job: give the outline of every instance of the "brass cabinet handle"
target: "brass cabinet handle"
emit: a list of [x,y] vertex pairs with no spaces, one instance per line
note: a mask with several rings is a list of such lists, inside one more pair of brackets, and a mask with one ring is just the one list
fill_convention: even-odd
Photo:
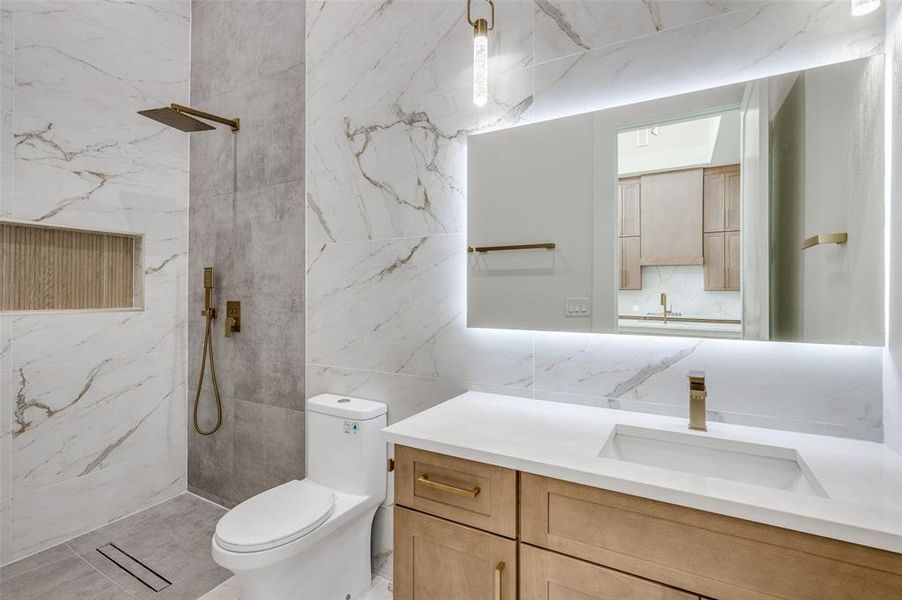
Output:
[[479,487],[475,487],[471,489],[462,488],[454,486],[433,481],[429,479],[427,474],[423,474],[418,477],[416,481],[423,484],[438,490],[448,492],[457,495],[472,498],[476,498],[481,491]]
[[494,600],[501,600],[502,596],[502,575],[505,567],[505,563],[501,560],[496,567],[494,573]]

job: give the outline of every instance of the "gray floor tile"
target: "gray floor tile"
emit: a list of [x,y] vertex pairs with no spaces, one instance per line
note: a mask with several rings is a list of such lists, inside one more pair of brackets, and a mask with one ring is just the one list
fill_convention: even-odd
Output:
[[[189,494],[185,494],[115,523],[81,536],[69,542],[73,550],[105,575],[127,590],[136,598],[148,598],[194,600],[227,579],[232,573],[215,565],[211,556],[211,542],[216,523],[226,510]],[[171,582],[171,586],[156,594],[150,589],[95,550],[108,543],[112,543]]]
[[20,575],[3,580],[0,584],[3,600],[130,600],[130,595],[96,570],[79,557],[74,554],[69,557],[26,572]]
[[0,568],[0,580],[8,579],[17,576],[34,569],[43,567],[63,559],[75,556],[75,554],[66,544],[61,544],[9,564]]

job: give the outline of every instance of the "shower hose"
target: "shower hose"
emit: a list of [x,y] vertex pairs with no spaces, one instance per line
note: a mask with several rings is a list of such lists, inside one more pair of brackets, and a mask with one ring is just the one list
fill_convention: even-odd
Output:
[[[220,394],[218,387],[212,346],[211,325],[211,321],[213,317],[213,310],[209,308],[206,312],[206,321],[202,357],[199,378],[194,402],[193,413],[193,424],[196,431],[200,434],[205,436],[213,434],[221,427],[222,421],[222,408]],[[204,378],[206,361],[209,353],[210,370],[216,406],[216,422],[212,429],[204,430],[200,425],[198,419],[199,402]]]

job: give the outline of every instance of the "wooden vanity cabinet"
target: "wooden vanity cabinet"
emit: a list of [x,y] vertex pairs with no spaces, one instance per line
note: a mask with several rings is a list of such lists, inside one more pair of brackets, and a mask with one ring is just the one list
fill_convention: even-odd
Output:
[[902,598],[902,555],[752,522],[563,481],[521,473],[521,541],[712,598],[724,600],[886,600]]
[[895,553],[573,483],[399,446],[395,450],[394,600],[518,600],[539,600],[902,600],[902,554]]
[[517,546],[515,541],[401,507],[396,507],[394,522],[395,533],[393,597],[397,600],[515,600],[517,584]]
[[698,596],[604,567],[520,543],[520,600],[698,600]]

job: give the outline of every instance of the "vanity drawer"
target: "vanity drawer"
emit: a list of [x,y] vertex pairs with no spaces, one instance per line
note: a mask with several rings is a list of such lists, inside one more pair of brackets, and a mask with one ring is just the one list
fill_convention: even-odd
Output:
[[523,473],[521,477],[521,541],[708,596],[725,600],[848,600],[852,598],[887,600],[902,598],[902,555],[590,487]]
[[520,544],[520,600],[699,600],[698,596],[600,566],[530,546]]
[[394,516],[394,600],[515,600],[517,595],[517,542],[502,537],[396,506]]
[[395,450],[395,485],[396,503],[411,508],[512,538],[516,538],[517,518],[517,472],[512,470],[410,448],[398,445]]

